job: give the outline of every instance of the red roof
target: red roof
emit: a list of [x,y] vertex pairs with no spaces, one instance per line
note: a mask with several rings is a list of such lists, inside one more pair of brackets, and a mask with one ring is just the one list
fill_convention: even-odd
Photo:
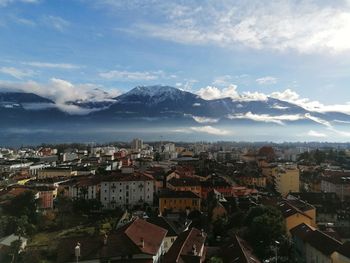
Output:
[[[160,248],[163,241],[167,234],[167,230],[147,222],[141,219],[137,219],[118,229],[114,232],[109,233],[107,237],[99,236],[92,236],[68,238],[60,241],[57,251],[57,262],[69,262],[74,261],[74,248],[78,241],[81,245],[81,260],[108,259],[118,257],[122,259],[115,262],[142,263],[146,263],[151,262],[152,257],[156,255]],[[130,256],[141,255],[146,255],[145,259],[129,258]]]
[[144,253],[154,255],[156,255],[167,233],[167,230],[141,219],[137,219],[131,223],[124,232],[127,237],[135,244],[139,246],[140,250]]
[[30,190],[30,189],[22,187],[16,187],[14,188],[13,188],[9,190],[5,190],[0,192],[0,200],[1,198],[1,197],[12,198],[13,198],[20,195],[25,192]]

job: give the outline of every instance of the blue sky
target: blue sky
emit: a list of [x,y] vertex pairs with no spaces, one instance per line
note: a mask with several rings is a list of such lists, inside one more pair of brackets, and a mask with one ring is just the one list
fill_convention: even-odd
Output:
[[117,94],[124,92],[138,85],[165,84],[196,92],[209,99],[229,94],[233,98],[236,93],[259,97],[272,94],[276,97],[295,102],[306,107],[325,107],[350,112],[349,100],[350,66],[350,2],[338,0],[331,1],[261,0],[183,1],[91,0],[0,0],[0,84],[5,87],[32,90],[62,100],[89,96],[95,87]]

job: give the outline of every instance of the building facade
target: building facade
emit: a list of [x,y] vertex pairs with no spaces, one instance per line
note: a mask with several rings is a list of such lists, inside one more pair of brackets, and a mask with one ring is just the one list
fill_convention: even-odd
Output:
[[110,176],[107,180],[104,180],[101,182],[100,199],[104,209],[113,209],[117,207],[131,207],[137,205],[142,205],[145,203],[152,205],[153,204],[155,188],[155,182],[154,178],[148,175],[140,173],[134,173],[128,174],[119,174]]

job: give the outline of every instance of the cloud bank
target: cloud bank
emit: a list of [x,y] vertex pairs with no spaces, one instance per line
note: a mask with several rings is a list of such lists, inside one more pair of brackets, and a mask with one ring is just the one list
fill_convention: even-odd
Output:
[[228,135],[230,131],[224,130],[210,126],[201,126],[199,127],[190,127],[191,130],[196,132],[207,133],[213,135]]
[[74,84],[65,80],[56,78],[52,78],[47,84],[43,84],[32,81],[22,82],[8,82],[0,81],[0,91],[10,91],[15,92],[15,91],[31,93],[53,100],[58,108],[66,112],[73,114],[86,114],[94,110],[80,107],[72,104],[70,102],[80,101],[81,102],[94,102],[111,101],[113,97],[115,97],[120,94],[120,91],[116,89],[109,92],[103,91],[100,86],[92,84]]
[[180,2],[168,1],[152,1],[147,4],[141,1],[119,1],[117,5],[114,1],[100,0],[98,4],[119,9],[138,9],[142,7],[145,11],[155,6],[157,13],[161,15],[162,19],[155,22],[148,20],[141,22],[136,22],[131,26],[127,27],[125,31],[183,44],[200,45],[215,45],[225,47],[246,47],[258,50],[265,49],[282,51],[292,50],[302,53],[320,53],[325,52],[332,54],[350,51],[350,5],[348,1],[319,1],[307,0],[302,2],[295,0],[280,1],[276,0],[254,0],[250,1],[238,0],[208,1],[184,1]]

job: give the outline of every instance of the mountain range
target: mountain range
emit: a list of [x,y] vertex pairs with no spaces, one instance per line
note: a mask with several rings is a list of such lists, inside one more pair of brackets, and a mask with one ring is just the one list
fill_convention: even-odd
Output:
[[[221,125],[244,125],[248,127],[262,124],[271,126],[310,125],[315,128],[325,128],[332,131],[334,125],[344,125],[350,122],[350,116],[340,112],[320,112],[308,110],[296,104],[270,97],[262,100],[256,100],[242,97],[237,99],[228,98],[205,100],[198,95],[190,92],[167,86],[139,86],[119,96],[99,101],[93,100],[89,101],[83,100],[64,102],[63,107],[54,101],[32,93],[16,92],[0,92],[0,127],[7,129],[12,128],[36,128],[59,127],[63,129],[70,127],[87,130],[115,124],[119,129],[125,124],[131,124],[133,128],[149,126],[154,128],[158,126],[207,127],[214,128]],[[67,111],[64,107],[78,109],[76,113]],[[199,132],[207,130],[197,128]]]

